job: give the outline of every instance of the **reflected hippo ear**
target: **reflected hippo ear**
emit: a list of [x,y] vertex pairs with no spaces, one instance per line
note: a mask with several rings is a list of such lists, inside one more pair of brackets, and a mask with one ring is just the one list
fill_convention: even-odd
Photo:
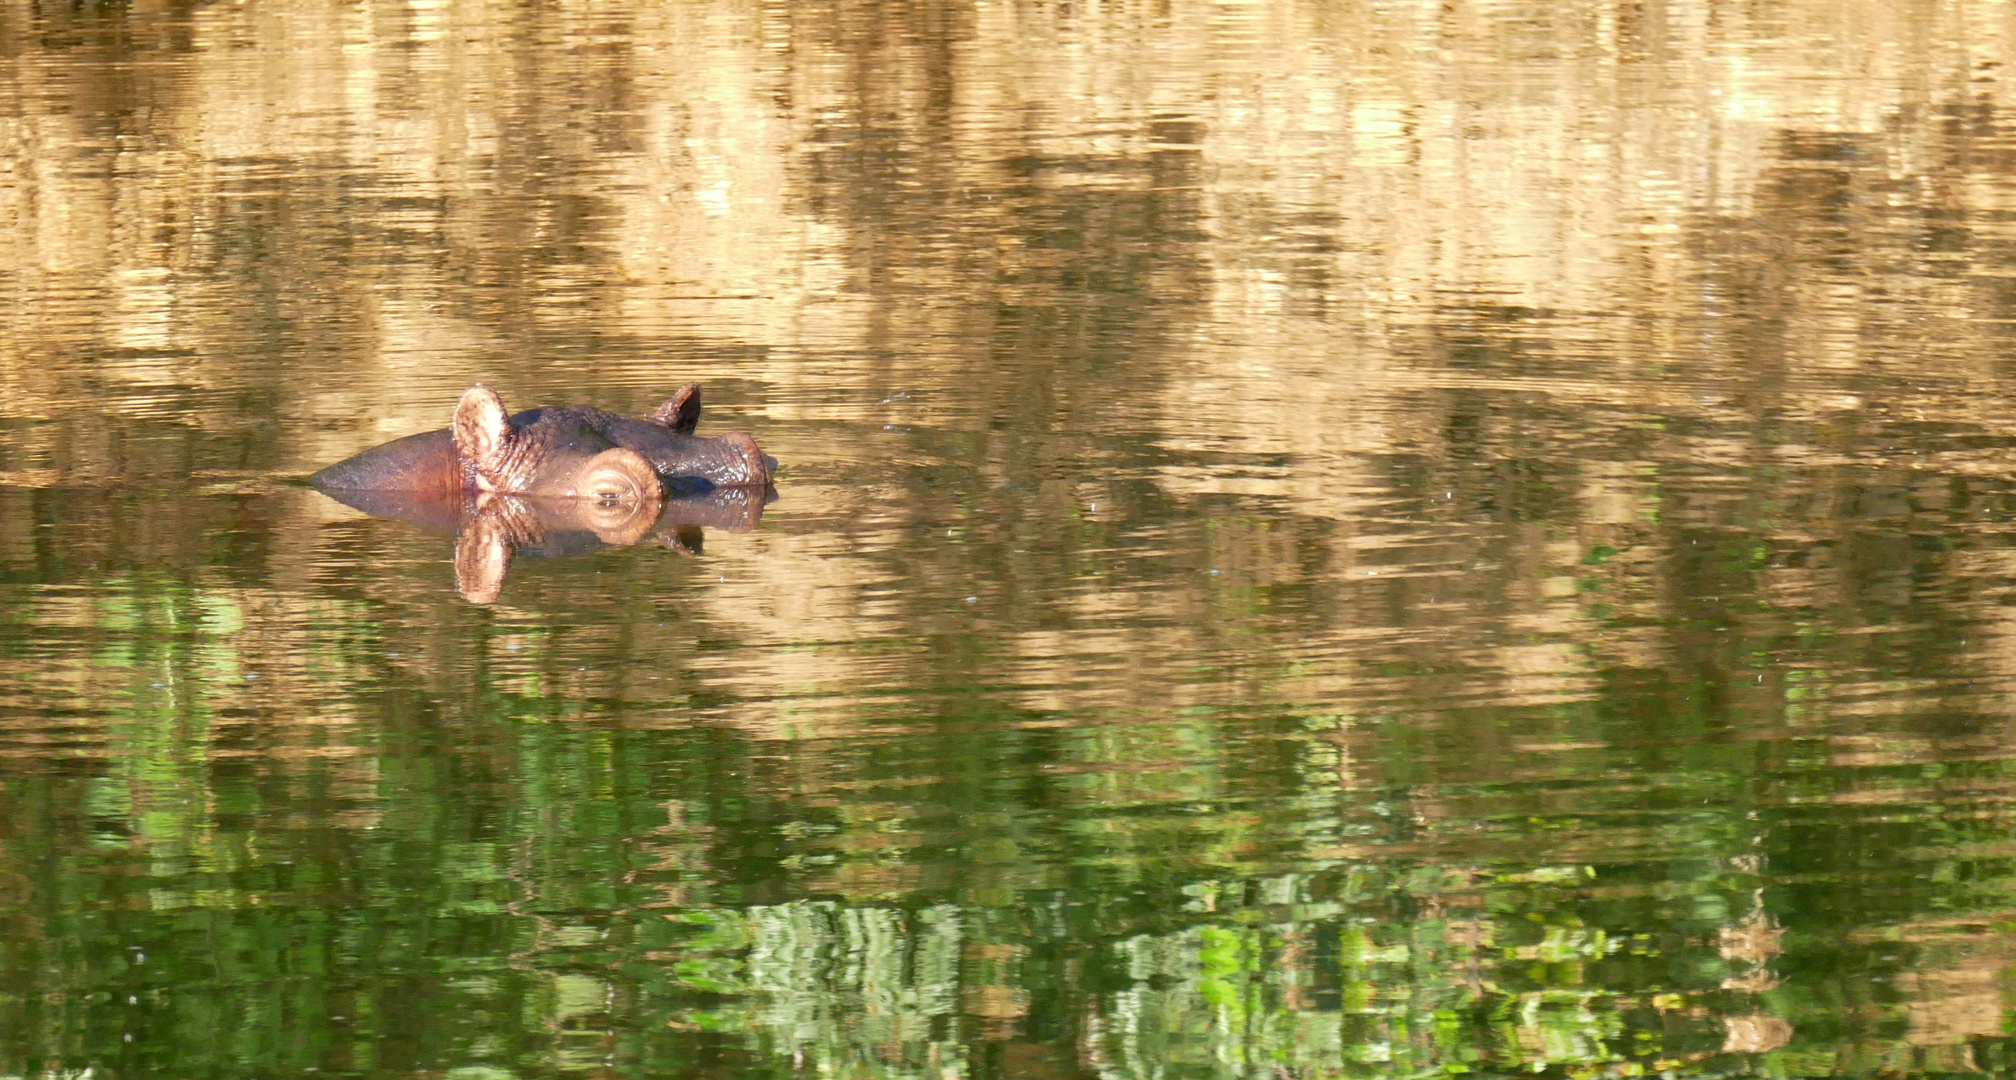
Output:
[[472,604],[487,605],[499,600],[515,548],[510,539],[508,525],[500,515],[479,514],[476,519],[464,526],[457,536],[454,557],[454,573],[458,592]]
[[460,396],[455,412],[452,427],[453,440],[458,454],[475,465],[480,473],[493,471],[502,465],[511,437],[508,418],[501,399],[495,391],[486,385],[480,383],[471,387]]
[[691,556],[701,554],[704,542],[704,533],[699,525],[686,524],[677,526],[669,534],[661,533],[656,541],[663,547],[678,554]]
[[653,422],[667,427],[676,434],[691,435],[696,430],[701,408],[700,385],[690,381],[678,389],[672,397],[657,408],[650,418]]

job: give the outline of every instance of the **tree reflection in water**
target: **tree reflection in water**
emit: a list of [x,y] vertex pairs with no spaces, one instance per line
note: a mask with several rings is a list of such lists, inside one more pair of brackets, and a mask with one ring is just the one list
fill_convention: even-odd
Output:
[[[415,3],[0,3],[0,1074],[513,1076],[813,1073],[890,1076],[2011,1075],[2016,869],[2016,368],[2016,23],[2003,3],[1267,2]],[[439,424],[439,401],[479,379],[644,416],[670,379],[691,377],[795,471],[785,500],[701,559],[644,551],[680,528],[509,503],[415,511],[456,538],[457,599],[440,537],[345,511],[282,482],[385,436]],[[634,540],[607,557],[510,560]]]

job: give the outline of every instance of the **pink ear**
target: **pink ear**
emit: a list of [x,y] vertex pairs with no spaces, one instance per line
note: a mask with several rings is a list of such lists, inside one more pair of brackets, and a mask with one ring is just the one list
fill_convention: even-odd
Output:
[[507,415],[500,397],[489,386],[479,383],[471,387],[461,395],[455,410],[452,426],[452,436],[458,454],[475,465],[479,473],[492,472],[501,465],[511,437]]

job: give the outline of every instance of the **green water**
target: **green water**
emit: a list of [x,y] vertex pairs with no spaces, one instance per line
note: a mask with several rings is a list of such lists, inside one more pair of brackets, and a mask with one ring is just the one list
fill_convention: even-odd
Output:
[[[1995,5],[758,4],[0,4],[0,1077],[1208,1077],[2011,1075],[2016,963],[2016,367],[2016,172],[2016,37]],[[688,379],[704,385],[702,432],[746,431],[782,463],[776,498],[751,526],[520,550],[490,603],[456,578],[454,537],[343,508],[300,478],[377,442],[445,425],[458,393],[480,379],[516,408],[573,402],[642,415]]]

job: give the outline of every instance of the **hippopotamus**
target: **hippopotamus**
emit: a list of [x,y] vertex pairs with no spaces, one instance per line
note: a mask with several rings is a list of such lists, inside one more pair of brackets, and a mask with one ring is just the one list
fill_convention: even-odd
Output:
[[699,384],[687,383],[648,418],[629,418],[582,406],[536,408],[508,416],[499,394],[480,383],[461,394],[449,428],[410,436],[377,446],[312,474],[309,481],[326,493],[397,492],[436,495],[495,495],[622,502],[654,501],[667,494],[696,493],[719,487],[765,487],[777,468],[748,435],[738,433],[709,438],[695,435],[700,409]]
[[516,554],[561,557],[652,540],[677,552],[698,554],[703,526],[743,532],[754,527],[775,491],[768,484],[777,467],[744,433],[704,439],[695,435],[700,409],[699,386],[689,382],[647,418],[628,418],[585,407],[542,408],[507,416],[498,394],[480,383],[461,395],[451,427],[385,443],[313,474],[309,480],[327,495],[370,515],[397,519],[456,536],[454,564],[458,590],[473,603],[489,604],[501,596],[506,572]]

